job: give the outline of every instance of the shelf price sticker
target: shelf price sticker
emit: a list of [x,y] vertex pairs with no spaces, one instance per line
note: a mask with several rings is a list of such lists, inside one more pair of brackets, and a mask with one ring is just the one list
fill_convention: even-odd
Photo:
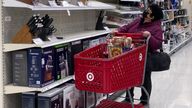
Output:
[[94,79],[94,74],[92,72],[88,72],[86,76],[87,80],[89,81],[93,81]]
[[85,7],[85,4],[84,6],[83,2],[78,2],[78,5],[81,7]]
[[34,38],[36,39],[33,39],[33,42],[37,45],[43,45],[45,43],[41,40],[43,39],[38,38]]

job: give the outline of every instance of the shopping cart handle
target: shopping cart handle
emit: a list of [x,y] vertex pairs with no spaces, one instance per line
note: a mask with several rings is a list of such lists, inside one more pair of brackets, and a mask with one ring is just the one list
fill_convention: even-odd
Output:
[[117,36],[124,36],[134,38],[145,38],[142,33],[127,33],[115,32],[114,35]]

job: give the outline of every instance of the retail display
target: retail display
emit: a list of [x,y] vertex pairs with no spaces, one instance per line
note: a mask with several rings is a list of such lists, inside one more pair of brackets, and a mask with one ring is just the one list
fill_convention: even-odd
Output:
[[[95,31],[95,23],[96,19],[95,16],[98,16],[98,12],[94,10],[108,10],[103,21],[109,27],[118,27],[130,23],[135,18],[142,14],[143,4],[140,0],[135,0],[134,2],[130,3],[121,0],[118,2],[118,6],[113,6],[109,4],[91,0],[3,0],[1,7],[3,12],[2,19],[2,52],[1,62],[3,68],[0,72],[0,79],[2,82],[2,91],[0,88],[0,107],[5,108],[9,108],[14,106],[14,108],[76,108],[74,107],[83,108],[91,108],[94,104],[94,92],[86,92],[77,90],[72,83],[61,86],[63,84],[72,80],[77,80],[74,77],[74,70],[75,62],[74,55],[82,51],[87,51],[99,45],[107,42],[106,35],[110,33],[110,30]],[[179,43],[188,38],[188,36],[179,36],[178,31],[183,30],[188,24],[188,17],[186,16],[187,12],[184,8],[173,12],[166,12],[171,15],[165,16],[165,21],[174,20],[170,22],[164,23],[164,27],[166,30],[165,34],[170,34],[164,36],[168,41],[163,45],[170,45],[169,49],[174,49],[175,43]],[[127,53],[134,52],[135,40],[132,38],[126,38],[123,43],[124,47],[118,47],[121,51],[121,53]],[[143,62],[145,55],[143,52],[134,58]],[[105,96],[101,93],[96,95],[98,100]],[[102,55],[106,60],[109,53],[102,53]],[[135,61],[131,56],[129,60]],[[178,7],[177,3],[175,1],[175,7]],[[100,65],[94,62],[93,65]],[[109,54],[111,59],[113,54]],[[39,39],[34,42],[34,39]]]
[[64,78],[68,76],[69,76],[68,61],[67,62],[68,56],[68,45],[66,44],[60,44],[62,45],[58,45],[54,46],[54,55],[55,53],[54,60],[55,61],[54,64],[55,75],[54,76],[55,80],[63,79]]
[[38,100],[37,105],[38,103],[38,108],[63,108],[63,88],[55,88],[47,92],[43,93],[39,93],[38,96]]
[[28,74],[27,72],[28,66],[26,65],[28,60],[27,57],[27,51],[25,50],[19,50],[21,51],[16,51],[12,52],[12,63],[13,79],[13,83],[14,85],[23,86],[28,86]]
[[29,86],[34,87],[42,87],[47,85],[53,82],[54,80],[54,75],[55,71],[53,67],[55,61],[54,60],[53,49],[50,47],[42,49],[38,48],[33,48],[28,50],[28,78]]

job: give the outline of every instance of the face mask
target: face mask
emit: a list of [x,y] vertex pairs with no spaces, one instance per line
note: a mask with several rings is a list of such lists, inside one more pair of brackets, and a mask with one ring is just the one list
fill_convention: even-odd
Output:
[[146,18],[148,14],[149,14],[147,10],[144,10],[143,14],[143,18]]

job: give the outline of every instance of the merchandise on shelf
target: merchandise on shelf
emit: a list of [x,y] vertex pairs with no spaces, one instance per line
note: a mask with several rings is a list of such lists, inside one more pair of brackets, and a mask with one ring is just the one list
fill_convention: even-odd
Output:
[[63,108],[63,88],[55,88],[47,92],[43,93],[39,93],[38,96],[38,101],[37,105],[38,103],[38,108]]
[[22,93],[22,108],[37,108],[37,97],[38,97],[36,92],[25,92],[27,93]]
[[26,65],[28,60],[27,57],[27,51],[25,50],[21,50],[19,51],[15,51],[11,53],[12,57],[12,63],[11,61],[12,65],[13,79],[13,85],[22,86],[28,86],[28,74],[27,72],[28,66]]
[[81,40],[78,41],[70,42],[68,49],[69,49],[68,57],[68,61],[69,65],[68,64],[69,68],[69,75],[74,75],[74,55],[82,51],[83,49],[83,44]]
[[44,49],[38,48],[32,48],[28,50],[28,81],[30,87],[42,87],[47,85],[53,82],[54,82],[54,72],[55,74],[53,67],[55,61],[54,60],[54,55],[52,46],[47,48],[42,48]]
[[67,62],[68,52],[68,45],[66,44],[62,44],[54,46],[54,56],[55,54],[54,61],[54,65],[55,75],[54,73],[55,80],[63,79],[64,78],[68,76],[69,76],[68,61]]

